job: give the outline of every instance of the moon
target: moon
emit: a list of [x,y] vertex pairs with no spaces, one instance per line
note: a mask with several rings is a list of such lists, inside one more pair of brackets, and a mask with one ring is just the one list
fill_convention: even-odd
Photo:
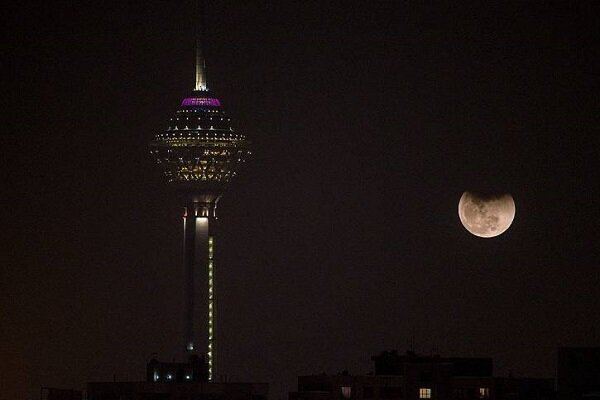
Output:
[[505,232],[511,225],[515,216],[515,204],[511,194],[491,195],[481,195],[466,191],[461,197],[458,206],[458,212],[460,220],[463,225],[469,232],[478,237],[487,238],[495,237]]

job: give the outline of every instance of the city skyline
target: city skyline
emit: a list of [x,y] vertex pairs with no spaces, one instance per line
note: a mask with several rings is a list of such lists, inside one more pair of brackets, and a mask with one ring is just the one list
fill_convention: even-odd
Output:
[[[552,376],[552,353],[559,345],[597,346],[600,309],[597,252],[595,156],[585,137],[594,132],[594,95],[591,62],[594,7],[589,3],[543,5],[522,3],[464,7],[348,3],[346,7],[324,4],[241,5],[236,2],[210,2],[207,53],[210,83],[244,132],[252,136],[254,159],[219,204],[219,213],[226,216],[216,249],[222,289],[219,347],[224,371],[232,378],[272,382],[272,393],[286,393],[300,374],[346,367],[361,372],[371,363],[363,357],[385,349],[415,347],[418,351],[493,357],[501,375],[518,367],[523,375]],[[11,10],[9,55],[12,76],[7,89],[6,160],[5,252],[1,309],[6,363],[2,372],[17,387],[35,394],[42,384],[72,387],[89,380],[136,374],[154,352],[169,360],[180,348],[182,292],[180,209],[148,154],[147,143],[194,84],[192,1],[177,6],[149,1],[143,7],[118,3],[85,7],[29,3]],[[482,241],[465,232],[455,211],[462,192],[486,190],[512,193],[518,212],[511,228],[499,237]]]

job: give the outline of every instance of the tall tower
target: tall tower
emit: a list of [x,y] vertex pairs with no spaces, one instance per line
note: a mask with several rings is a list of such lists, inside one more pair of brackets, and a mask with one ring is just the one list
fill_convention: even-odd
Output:
[[155,135],[150,144],[150,153],[161,168],[168,183],[177,193],[183,207],[183,254],[186,284],[185,289],[185,321],[184,344],[187,352],[205,351],[208,365],[208,380],[215,378],[216,326],[216,268],[215,251],[216,241],[217,203],[231,181],[237,174],[240,167],[250,154],[249,143],[243,135],[233,130],[231,120],[222,107],[220,100],[208,89],[203,48],[204,36],[201,28],[196,31],[196,82],[194,90],[185,98],[170,120],[166,129]]

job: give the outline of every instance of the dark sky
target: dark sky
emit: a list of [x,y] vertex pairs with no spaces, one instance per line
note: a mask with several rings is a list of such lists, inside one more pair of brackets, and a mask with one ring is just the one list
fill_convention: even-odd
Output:
[[[220,369],[233,380],[269,381],[276,397],[294,388],[296,375],[343,370],[364,374],[371,369],[370,356],[386,348],[404,351],[412,340],[417,352],[494,357],[498,375],[552,376],[557,345],[599,345],[600,302],[598,184],[594,174],[598,148],[592,139],[598,134],[598,53],[591,40],[598,33],[597,8],[590,3],[500,2],[494,5],[445,4],[403,5],[398,2],[265,2],[211,1],[208,5],[207,48],[209,84],[254,144],[254,159],[220,202],[221,235],[218,239],[219,343]],[[9,398],[38,395],[40,385],[82,388],[87,381],[140,378],[152,352],[169,361],[181,348],[183,294],[180,210],[149,156],[147,144],[193,86],[194,1],[98,2],[24,2],[9,9],[3,48],[7,69],[2,92],[2,266],[0,276],[0,381]],[[487,190],[513,193],[518,211],[512,227],[499,238],[483,240],[466,233],[457,216],[457,202],[464,190]]]

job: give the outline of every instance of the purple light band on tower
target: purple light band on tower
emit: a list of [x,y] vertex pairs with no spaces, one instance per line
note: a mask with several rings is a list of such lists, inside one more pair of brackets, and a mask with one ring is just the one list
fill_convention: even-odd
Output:
[[193,97],[189,98],[184,98],[181,104],[183,106],[208,106],[217,107],[221,105],[219,99],[214,98],[200,97]]

